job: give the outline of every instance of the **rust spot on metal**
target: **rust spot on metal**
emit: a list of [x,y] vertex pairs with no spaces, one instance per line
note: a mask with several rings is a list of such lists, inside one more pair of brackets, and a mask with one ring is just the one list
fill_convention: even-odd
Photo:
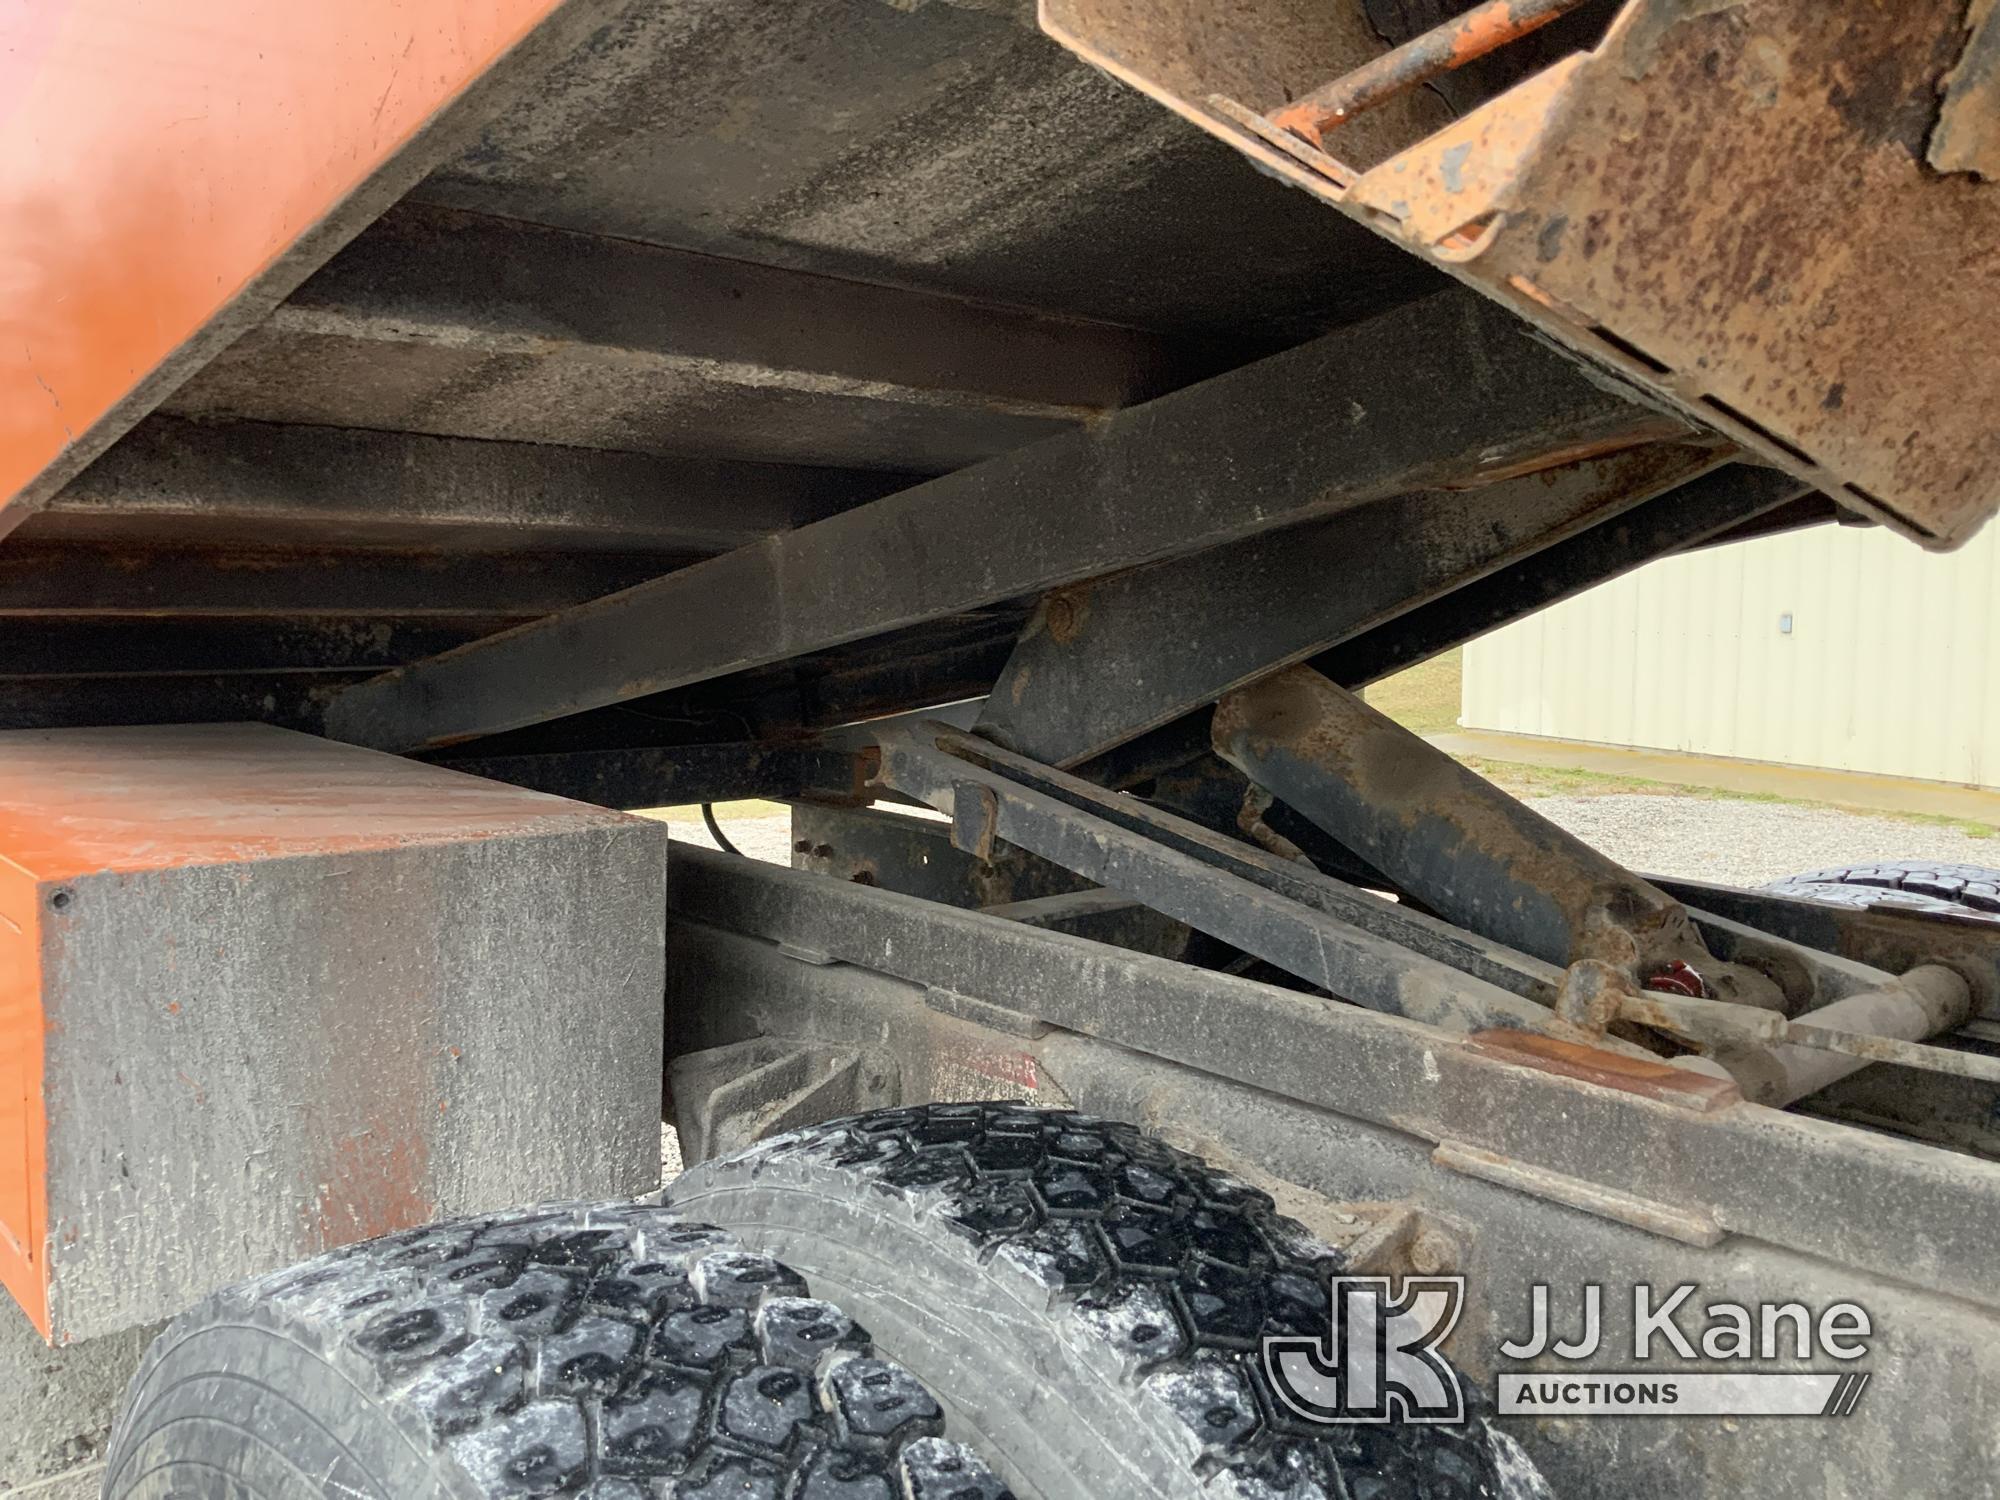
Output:
[[[1936,82],[1965,46],[1963,0],[1917,0],[1897,6],[1793,6],[1770,0],[1644,0],[1562,90],[1559,121],[1496,194],[1514,213],[1479,262],[1482,278],[1528,277],[1568,314],[1568,334],[1645,352],[1635,376],[1703,407],[1708,420],[1808,477],[1836,475],[1876,496],[1871,508],[1931,545],[1964,537],[2000,495],[2000,449],[1990,425],[1967,414],[2000,397],[2000,363],[1967,356],[1961,330],[1989,322],[2000,275],[1987,248],[2000,236],[2000,207],[1951,190],[1918,164],[1937,110]],[[1559,241],[1547,229],[1558,216],[1567,222]]]
[[1522,1032],[1494,1030],[1475,1034],[1469,1041],[1475,1051],[1488,1056],[1705,1113],[1742,1102],[1742,1094],[1735,1084],[1718,1078],[1546,1036]]
[[951,839],[952,846],[986,864],[993,863],[999,811],[998,797],[991,788],[976,782],[962,781],[954,785]]
[[1625,33],[1622,54],[1622,66],[1625,77],[1634,83],[1643,80],[1653,67],[1664,39],[1672,29],[1700,18],[1742,8],[1746,0],[1658,0],[1650,6],[1635,9],[1624,23]]
[[[1777,1008],[1785,999],[1768,976],[1712,956],[1680,903],[1550,822],[1309,667],[1294,667],[1226,696],[1216,709],[1211,730],[1216,753],[1271,789],[1404,889],[1453,922],[1554,964],[1596,959],[1631,981],[1679,962],[1707,976],[1718,998]],[[1580,973],[1567,1018],[1576,1024],[1609,1023],[1609,1000],[1591,995],[1590,970]]]
[[[1295,102],[1264,92],[1295,47],[1300,10],[1269,0],[1220,17],[1185,0],[1140,7],[1103,0],[1043,0],[1053,34],[1236,146],[1275,174],[1482,286],[1572,347],[1619,370],[1686,414],[1933,549],[1956,547],[2000,507],[2000,348],[1963,333],[1989,324],[2000,299],[2000,195],[1969,175],[2000,168],[2000,27],[1995,0],[1631,0],[1596,51],[1575,53],[1357,175],[1303,143],[1287,149],[1243,112],[1311,123],[1310,94]],[[1337,137],[1343,157],[1364,165],[1379,117],[1354,118]],[[1228,36],[1227,65],[1207,47],[1217,32]]]
[[1448,72],[1453,71],[1537,30],[1581,6],[1589,0],[1488,0],[1474,9],[1416,37],[1269,116],[1271,124],[1321,146],[1326,131]]
[[[1383,840],[1428,829],[1430,838],[1485,861],[1507,860],[1514,883],[1539,890],[1562,915],[1576,943],[1601,950],[1609,938],[1590,917],[1621,884],[1640,888],[1636,879],[1580,844],[1467,769],[1365,705],[1362,700],[1305,666],[1272,675],[1221,700],[1212,723],[1215,743],[1226,759],[1239,740],[1261,761],[1277,751],[1319,768],[1346,786],[1371,809],[1381,837],[1356,851],[1378,863],[1397,858]],[[1685,933],[1684,910],[1654,891],[1649,911],[1630,899],[1617,914],[1619,928],[1676,939]],[[1628,947],[1588,953],[1627,968],[1638,955]],[[1563,959],[1587,956],[1574,950]],[[1681,956],[1670,946],[1664,956]]]
[[435,1207],[422,1188],[428,1165],[428,1148],[422,1133],[412,1131],[349,1137],[337,1143],[332,1152],[328,1180],[320,1185],[315,1224],[322,1245],[339,1246],[429,1222],[435,1215]]
[[1928,49],[1913,46],[1852,54],[1828,91],[1826,99],[1855,137],[1871,145],[1894,145],[1919,162],[1924,158],[1926,143],[1938,114],[1937,81],[1952,60],[1955,39],[1941,31]]
[[1087,601],[1076,591],[1066,591],[1049,595],[1044,606],[1044,624],[1052,639],[1061,644],[1069,644],[1076,641],[1088,612]]
[[1025,1052],[1012,1053],[995,1050],[977,1050],[968,1048],[951,1059],[972,1072],[1031,1091],[1038,1089],[1041,1083],[1036,1057]]
[[1517,460],[1499,461],[1481,469],[1477,484],[1440,486],[1455,490],[1480,488],[1508,480],[1568,467],[1645,446],[1655,440],[1667,440],[1677,434],[1666,424],[1672,420],[1663,418],[1660,427],[1574,444],[1564,448],[1550,450]]
[[1569,966],[1563,977],[1555,1008],[1563,1018],[1588,1031],[1602,1035],[1619,1018],[1623,1009],[1638,992],[1630,976],[1599,959],[1584,958]]
[[1968,36],[1964,51],[1943,82],[1943,100],[1927,151],[1928,165],[1942,173],[1965,173],[1989,180],[2000,179],[2000,0],[1970,0],[1965,18]]

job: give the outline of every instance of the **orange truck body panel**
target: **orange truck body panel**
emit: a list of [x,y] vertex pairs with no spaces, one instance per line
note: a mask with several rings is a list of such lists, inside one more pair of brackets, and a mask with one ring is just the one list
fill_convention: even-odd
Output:
[[0,535],[24,512],[10,502],[387,160],[411,136],[558,6],[562,0],[12,0],[0,9]]
[[[45,1073],[56,1025],[47,994],[57,965],[89,936],[90,889],[103,909],[105,878],[218,867],[235,870],[246,887],[264,862],[321,862],[331,892],[343,863],[375,851],[467,845],[502,839],[550,840],[580,826],[619,830],[635,820],[521,789],[259,725],[0,734],[0,1280],[47,1338],[52,1332],[50,1285],[63,1260],[49,1236],[77,1233],[50,1205],[49,1156],[50,1118]],[[428,1221],[435,1208],[397,1169],[426,1145],[415,1108],[421,1089],[414,1083],[384,1104],[377,1158],[351,1163],[331,1212],[298,1254]],[[229,930],[202,927],[168,935],[168,944],[231,942]],[[181,1014],[181,1005],[138,984],[128,1002]],[[137,1055],[119,1064],[158,1071],[160,1059]]]
[[466,811],[429,789],[415,808],[390,789],[381,807],[356,806],[357,787],[329,784],[324,800],[300,801],[280,776],[263,785],[252,771],[177,799],[160,801],[112,778],[96,790],[62,779],[58,805],[35,811],[36,787],[48,785],[50,765],[29,774],[0,771],[0,1005],[0,1282],[48,1337],[46,1136],[43,1075],[47,1031],[41,959],[46,936],[43,914],[66,882],[81,876],[380,847],[380,820],[391,815],[406,829],[434,820],[447,823]]
[[50,1332],[45,1289],[45,1169],[46,1122],[43,1110],[43,1060],[38,882],[30,872],[0,856],[0,1282],[27,1311],[45,1337]]

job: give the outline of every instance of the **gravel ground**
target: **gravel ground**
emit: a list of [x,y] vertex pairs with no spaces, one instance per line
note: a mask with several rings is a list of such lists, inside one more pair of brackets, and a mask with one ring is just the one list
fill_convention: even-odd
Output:
[[[749,856],[789,866],[791,858],[789,814],[772,817],[719,818],[723,831],[740,851]],[[709,849],[717,847],[698,815],[692,821],[668,820],[673,839]]]
[[2000,840],[1972,838],[1954,828],[1854,813],[1831,807],[1671,795],[1609,794],[1531,799],[1528,805],[1621,863],[1658,874],[1748,887],[1822,867],[1890,860],[1928,860],[2000,867]]

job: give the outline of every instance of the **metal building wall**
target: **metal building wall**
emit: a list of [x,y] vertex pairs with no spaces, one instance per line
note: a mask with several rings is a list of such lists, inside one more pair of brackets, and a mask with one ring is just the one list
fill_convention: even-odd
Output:
[[1954,555],[1931,555],[1880,531],[1827,527],[1667,559],[1476,641],[1466,650],[1461,723],[1471,728],[2000,787],[2000,527],[1991,527]]

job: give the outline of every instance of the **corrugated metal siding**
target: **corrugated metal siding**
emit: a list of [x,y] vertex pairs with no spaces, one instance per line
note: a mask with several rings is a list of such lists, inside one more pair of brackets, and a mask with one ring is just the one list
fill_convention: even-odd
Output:
[[[1990,527],[1955,555],[1935,556],[1880,531],[1824,527],[1664,560],[1476,641],[1466,651],[1461,722],[1471,728],[2000,787],[2000,652],[2000,527]],[[1791,635],[1778,629],[1785,612],[1794,617]]]

